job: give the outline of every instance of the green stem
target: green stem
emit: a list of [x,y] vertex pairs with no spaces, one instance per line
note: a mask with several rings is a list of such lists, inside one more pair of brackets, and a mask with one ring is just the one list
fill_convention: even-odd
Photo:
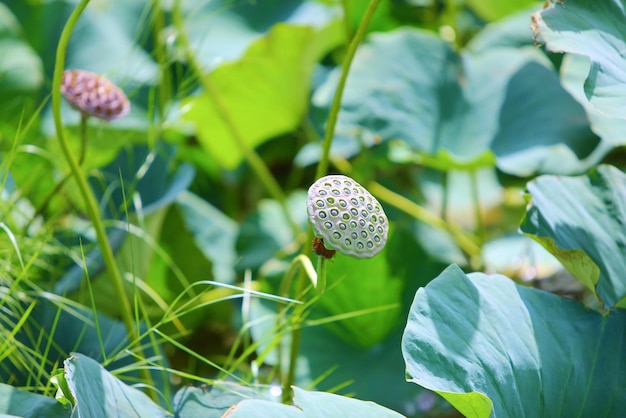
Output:
[[165,15],[161,4],[161,0],[153,0],[152,10],[153,10],[152,20],[153,30],[153,40],[155,47],[155,59],[159,67],[159,78],[157,86],[157,114],[160,121],[164,120],[168,102],[172,96],[172,92],[170,80],[169,67],[167,60],[166,47],[163,41],[162,36],[165,26]]
[[[306,305],[303,303],[295,307],[291,317],[291,327],[293,330],[291,334],[291,344],[289,356],[289,364],[287,377],[283,379],[282,402],[288,404],[293,403],[293,395],[292,386],[295,382],[295,378],[297,366],[297,361],[302,335],[302,323],[304,322]],[[298,279],[298,287],[294,297],[297,299],[303,297],[307,285],[306,274],[301,269]]]
[[184,54],[190,66],[198,76],[200,83],[207,94],[214,102],[217,112],[229,131],[236,145],[269,194],[281,204],[285,216],[296,238],[300,237],[301,231],[291,215],[287,203],[286,197],[282,189],[261,157],[246,142],[237,125],[231,116],[229,111],[218,90],[213,85],[209,78],[204,76],[202,67],[198,62],[192,50],[184,28],[180,0],[176,0],[174,8],[173,17],[174,24],[177,30],[179,41]]
[[479,239],[481,243],[484,242],[485,236],[485,229],[481,211],[479,196],[478,178],[476,170],[471,170],[470,172],[471,194],[474,206],[475,223],[475,227],[476,235]]
[[364,37],[370,21],[381,0],[371,0],[367,9],[354,36],[349,45],[345,56],[339,81],[334,95],[329,114],[323,144],[322,155],[317,167],[316,174],[316,179],[325,175],[328,170],[330,150],[334,135],[336,125],[341,106],[342,97],[345,86],[351,65],[357,49]]
[[449,190],[449,180],[451,175],[449,171],[441,171],[442,189],[441,211],[440,215],[444,221],[447,221],[448,217]]
[[[355,34],[349,45],[342,67],[340,78],[332,102],[327,123],[323,144],[323,152],[316,171],[316,179],[321,177],[327,173],[329,164],[330,150],[341,105],[343,92],[351,65],[357,49],[365,34],[372,17],[381,0],[371,0]],[[291,344],[289,369],[287,379],[283,381],[283,402],[288,403],[292,401],[292,394],[291,387],[294,383],[302,333],[301,326],[305,312],[304,311],[306,304],[302,304],[295,309],[293,314],[294,322]],[[307,285],[306,276],[301,273],[298,280],[296,298],[301,298]],[[325,263],[318,263],[318,287],[321,279],[325,288]],[[312,241],[312,231],[309,227],[308,234],[308,246]]]
[[449,232],[464,252],[469,255],[471,260],[475,260],[481,256],[481,247],[476,243],[476,239],[468,237],[461,229],[451,224],[403,196],[394,192],[375,182],[372,182],[367,185],[367,189],[377,198],[427,224],[432,226]]
[[[46,210],[52,198],[58,194],[66,182],[71,177],[72,173],[71,171],[64,175],[64,176],[56,185],[53,190],[49,193],[38,207],[33,215],[26,225],[24,230],[27,231],[34,220]],[[79,156],[78,165],[81,166],[84,160],[86,154],[87,140],[87,130],[86,128],[88,115],[81,112],[81,117],[79,129],[79,133],[81,140],[81,147]]]
[[[62,32],[58,45],[52,85],[52,110],[57,137],[64,156],[76,181],[80,193],[84,201],[87,212],[95,231],[98,244],[116,296],[116,302],[119,307],[126,330],[128,340],[131,345],[139,342],[138,333],[135,326],[130,304],[124,289],[124,283],[116,262],[99,212],[97,203],[85,177],[81,170],[78,162],[74,157],[64,134],[64,129],[61,114],[61,94],[60,89],[62,76],[65,65],[65,55],[72,32],[80,16],[86,7],[90,0],[82,0],[70,16]],[[140,374],[148,386],[154,387],[150,373],[148,369],[140,368]],[[143,357],[141,347],[137,344],[136,353]],[[151,396],[156,400],[156,395],[149,390]]]

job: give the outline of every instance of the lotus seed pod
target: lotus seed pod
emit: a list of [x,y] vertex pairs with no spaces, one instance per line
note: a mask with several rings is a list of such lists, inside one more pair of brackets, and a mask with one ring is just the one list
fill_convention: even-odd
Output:
[[114,84],[104,77],[97,74],[81,70],[67,70],[63,73],[61,85],[61,92],[69,103],[71,107],[85,114],[109,121],[122,118],[127,115],[130,109],[130,104],[124,92]]
[[351,178],[341,175],[331,175],[319,179],[309,188],[307,202],[308,215],[313,227],[316,237],[320,238],[326,248],[359,258],[371,258],[381,251],[386,244],[388,232],[388,220],[379,202],[363,187]]

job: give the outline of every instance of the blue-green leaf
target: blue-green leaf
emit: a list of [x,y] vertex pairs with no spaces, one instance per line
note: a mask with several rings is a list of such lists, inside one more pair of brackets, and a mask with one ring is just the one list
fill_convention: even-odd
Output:
[[104,418],[123,417],[151,418],[168,417],[173,416],[151,401],[147,395],[137,389],[128,386],[114,376],[94,360],[81,354],[75,353],[64,362],[66,379],[76,402],[75,410],[73,416],[81,418],[100,417]]
[[[205,76],[208,84],[213,85],[211,95],[207,92],[184,100],[183,106],[185,110],[184,119],[195,124],[200,144],[225,167],[231,169],[237,166],[244,157],[239,141],[244,141],[248,147],[255,147],[267,140],[295,129],[300,123],[308,104],[310,85],[315,64],[326,53],[342,41],[343,33],[339,24],[335,23],[320,29],[311,27],[290,25],[282,23],[275,25],[268,34],[254,42],[239,61],[223,64]],[[227,120],[244,122],[233,125]]]
[[549,50],[556,52],[568,52],[588,56],[591,60],[591,67],[584,84],[585,93],[590,102],[607,115],[626,119],[626,62],[623,51],[626,47],[626,27],[623,23],[626,19],[626,3],[622,0],[607,0],[599,2],[592,0],[579,0],[557,1],[551,0],[548,8],[533,15],[533,28]]
[[[411,29],[400,29],[389,33],[372,35],[367,43],[361,46],[354,60],[343,97],[333,152],[341,149],[350,157],[364,147],[396,140],[404,141],[414,152],[414,162],[442,170],[473,169],[496,166],[503,171],[520,176],[527,176],[539,172],[569,173],[581,171],[588,167],[581,162],[598,145],[598,139],[589,128],[584,109],[561,86],[558,77],[544,56],[535,48],[489,48],[475,54],[466,52],[459,54],[444,41],[428,32]],[[313,103],[320,107],[329,106],[336,85],[337,69],[315,93]],[[310,149],[303,151],[310,161]]]
[[533,199],[521,226],[522,231],[539,242],[557,257],[566,268],[602,300],[606,308],[625,305],[626,296],[626,232],[623,223],[626,218],[626,175],[612,166],[602,165],[586,176],[570,177],[542,176],[528,184],[528,191]]
[[516,285],[512,280],[500,275],[487,276],[481,273],[466,275],[456,266],[451,266],[437,278],[416,293],[402,341],[402,347],[409,381],[437,392],[467,417],[485,418],[514,417],[607,417],[620,416],[626,407],[626,393],[623,388],[626,365],[623,355],[626,311],[616,310],[604,316],[574,301],[534,289]]
[[59,402],[53,398],[26,392],[0,382],[0,416],[6,417],[10,416],[14,416],[26,418],[38,418],[42,417],[51,418],[66,418],[70,416],[70,412],[63,407]]

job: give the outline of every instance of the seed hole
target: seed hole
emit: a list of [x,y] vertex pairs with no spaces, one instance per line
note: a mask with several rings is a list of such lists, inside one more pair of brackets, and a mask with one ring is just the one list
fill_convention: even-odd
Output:
[[322,200],[317,200],[316,202],[316,206],[322,208],[326,205],[325,204]]
[[333,234],[333,238],[338,239],[342,238],[341,237],[341,234],[338,232],[334,232]]
[[356,243],[358,249],[362,249],[364,248],[364,244],[363,243],[359,241],[358,243],[357,241],[357,245]]
[[347,202],[345,200],[341,199],[340,201],[339,199],[339,204],[342,208],[346,208],[347,206]]
[[351,240],[347,238],[346,240],[345,238],[345,243],[347,246],[351,246],[352,244]]
[[365,231],[361,231],[361,235],[363,238],[367,238],[368,237],[368,233]]
[[374,245],[373,245],[372,241],[368,241],[367,243],[367,247],[371,249],[371,247],[372,249]]
[[358,234],[356,232],[352,232],[351,235],[353,239],[358,239]]
[[322,211],[319,212],[319,217],[323,219],[327,218],[327,216],[326,212]]
[[331,216],[335,217],[339,215],[339,211],[338,210],[333,208],[333,209],[330,210],[330,212]]
[[325,222],[324,225],[326,229],[332,229],[333,225],[331,222]]
[[348,229],[347,228],[346,224],[342,223],[339,223],[338,225],[339,229],[344,230]]

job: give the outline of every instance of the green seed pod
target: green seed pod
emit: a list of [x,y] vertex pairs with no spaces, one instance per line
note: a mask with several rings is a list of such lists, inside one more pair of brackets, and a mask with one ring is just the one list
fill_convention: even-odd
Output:
[[85,114],[109,121],[122,118],[127,115],[130,109],[130,103],[123,91],[107,79],[97,74],[81,70],[67,70],[63,73],[61,85],[61,92],[71,106],[73,108]]
[[316,237],[321,238],[325,247],[342,253],[360,258],[371,258],[381,251],[386,244],[388,232],[388,220],[379,202],[363,187],[351,178],[341,175],[330,175],[319,179],[309,188],[307,202],[308,215],[313,227]]

